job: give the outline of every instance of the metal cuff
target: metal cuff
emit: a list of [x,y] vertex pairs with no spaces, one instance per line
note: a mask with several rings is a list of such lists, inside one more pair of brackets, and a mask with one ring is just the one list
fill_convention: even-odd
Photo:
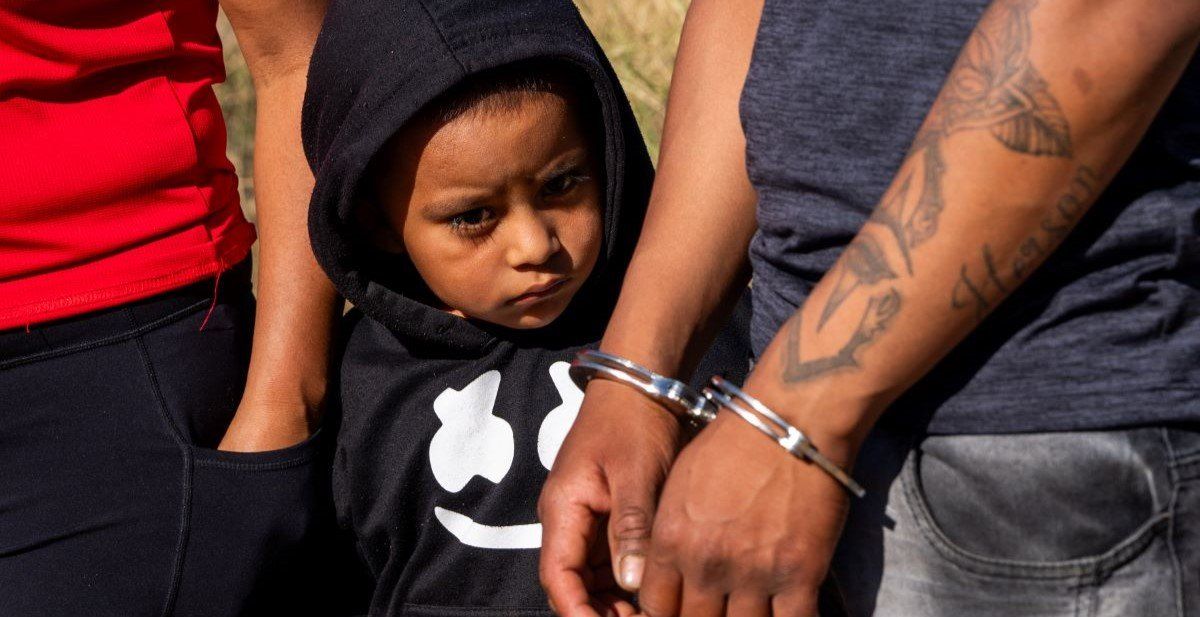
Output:
[[596,350],[583,350],[578,353],[569,370],[569,374],[575,384],[583,390],[589,380],[597,378],[618,382],[633,388],[668,410],[674,415],[698,428],[706,425],[716,417],[717,407],[715,403],[683,382],[660,375],[626,359]]
[[719,376],[714,376],[711,381],[711,386],[704,389],[702,394],[716,404],[729,410],[766,435],[796,457],[813,463],[840,483],[849,492],[859,498],[865,496],[865,490],[843,470],[819,452],[802,431],[792,425],[757,399],[745,393],[738,387]]

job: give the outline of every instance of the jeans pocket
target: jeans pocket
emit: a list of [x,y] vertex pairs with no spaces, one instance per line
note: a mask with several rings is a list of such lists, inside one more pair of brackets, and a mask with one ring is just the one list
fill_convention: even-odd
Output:
[[1137,556],[1165,529],[1169,517],[1159,477],[1163,469],[1161,443],[1154,431],[1111,431],[1105,432],[970,436],[940,436],[927,438],[914,452],[902,475],[904,493],[922,536],[942,557],[966,571],[1009,578],[1101,578]]

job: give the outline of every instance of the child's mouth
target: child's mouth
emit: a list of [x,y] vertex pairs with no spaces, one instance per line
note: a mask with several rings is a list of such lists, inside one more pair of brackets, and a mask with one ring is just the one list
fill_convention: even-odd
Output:
[[509,301],[510,304],[517,305],[524,305],[536,303],[553,295],[560,291],[570,279],[570,277],[563,277],[547,283],[533,287],[524,293]]

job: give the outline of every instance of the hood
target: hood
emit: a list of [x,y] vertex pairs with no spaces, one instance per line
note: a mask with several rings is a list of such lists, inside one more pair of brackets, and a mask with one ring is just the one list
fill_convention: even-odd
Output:
[[[386,327],[406,345],[454,355],[481,353],[500,340],[521,338],[531,343],[578,344],[578,336],[598,337],[614,304],[645,214],[653,171],[633,114],[613,70],[573,4],[563,0],[333,0],[328,10],[310,64],[302,120],[303,146],[316,180],[309,212],[309,232],[316,258],[341,294],[367,316]],[[355,231],[353,211],[367,166],[394,133],[428,103],[472,74],[525,60],[550,60],[578,71],[582,81],[592,84],[603,128],[605,181],[604,246],[592,274],[564,314],[546,329],[518,332],[448,314],[415,299],[421,292],[394,283],[379,258]]]

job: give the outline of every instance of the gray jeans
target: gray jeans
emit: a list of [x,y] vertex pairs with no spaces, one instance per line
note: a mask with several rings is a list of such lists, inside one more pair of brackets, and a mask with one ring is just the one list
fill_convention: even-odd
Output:
[[1147,428],[1094,432],[928,437],[915,441],[899,429],[880,426],[865,446],[855,471],[871,493],[853,506],[831,573],[850,615],[905,616],[1200,616],[1200,432],[1191,429]]

